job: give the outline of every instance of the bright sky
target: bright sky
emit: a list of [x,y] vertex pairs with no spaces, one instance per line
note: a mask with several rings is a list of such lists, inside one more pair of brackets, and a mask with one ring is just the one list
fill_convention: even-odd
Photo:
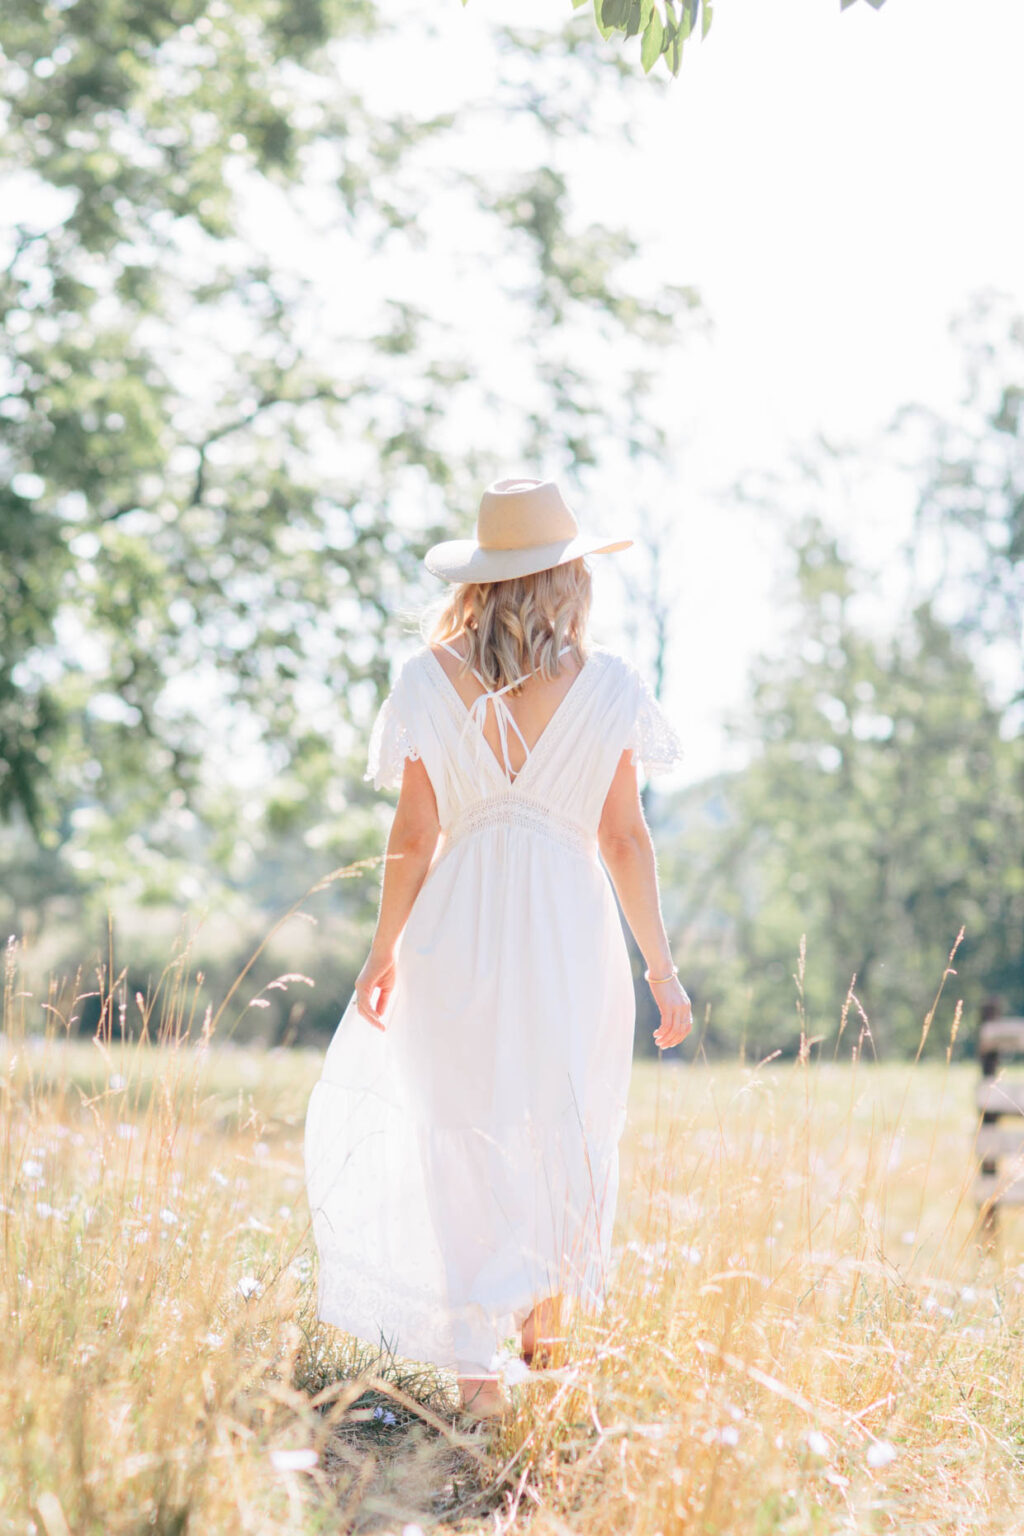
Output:
[[[711,493],[746,467],[778,457],[819,429],[840,440],[868,434],[910,399],[952,409],[961,384],[947,323],[973,292],[990,285],[1012,293],[1024,307],[1024,203],[1019,195],[1021,129],[1018,62],[1024,49],[1024,8],[1005,0],[984,0],[968,9],[954,0],[891,0],[877,13],[862,0],[842,15],[837,0],[724,0],[705,44],[690,51],[668,101],[659,104],[646,131],[647,148],[618,187],[633,226],[645,230],[653,248],[676,252],[681,273],[701,291],[715,325],[714,342],[690,375],[697,416],[681,454],[693,496],[686,532],[693,570],[689,616],[679,624],[680,660],[671,678],[671,701],[689,725],[693,776],[724,761],[716,702],[738,697],[749,657],[771,638],[772,568],[742,554],[735,513],[712,506]],[[866,495],[835,514],[861,556],[876,566],[885,560],[902,520],[898,504]],[[720,602],[734,571],[749,602]],[[664,194],[670,165],[675,167],[676,199]]]

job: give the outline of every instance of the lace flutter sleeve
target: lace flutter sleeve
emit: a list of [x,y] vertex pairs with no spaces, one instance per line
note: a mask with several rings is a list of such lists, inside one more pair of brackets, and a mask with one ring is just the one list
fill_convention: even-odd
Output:
[[400,698],[396,685],[381,705],[371,730],[367,764],[364,780],[371,781],[376,790],[401,788],[405,758],[417,759],[420,755],[402,716]]
[[683,760],[684,751],[680,738],[642,675],[637,674],[638,687],[636,716],[626,746],[631,752],[631,759],[634,764],[641,763],[647,776],[669,771]]

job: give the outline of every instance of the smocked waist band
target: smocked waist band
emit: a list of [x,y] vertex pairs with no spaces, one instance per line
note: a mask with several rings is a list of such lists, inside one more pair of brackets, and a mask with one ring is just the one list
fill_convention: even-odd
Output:
[[538,800],[532,800],[518,793],[493,795],[464,808],[442,829],[446,838],[445,851],[468,835],[496,826],[517,827],[547,837],[587,858],[595,858],[597,848],[597,837],[578,823]]

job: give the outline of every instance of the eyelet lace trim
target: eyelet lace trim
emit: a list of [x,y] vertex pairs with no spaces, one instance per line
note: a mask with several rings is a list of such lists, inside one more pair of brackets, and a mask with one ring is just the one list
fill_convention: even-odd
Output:
[[679,737],[642,674],[638,674],[640,689],[636,718],[627,745],[631,752],[631,761],[635,764],[641,761],[647,775],[670,771],[684,758],[684,750]]
[[420,755],[395,707],[392,691],[384,701],[373,724],[368,749],[368,764],[363,780],[372,780],[375,789],[397,789],[401,786],[405,758],[418,759]]
[[494,826],[515,826],[546,837],[586,858],[592,858],[597,846],[596,838],[590,835],[577,823],[553,810],[543,801],[528,798],[517,792],[490,796],[461,810],[445,829],[446,851],[467,836]]

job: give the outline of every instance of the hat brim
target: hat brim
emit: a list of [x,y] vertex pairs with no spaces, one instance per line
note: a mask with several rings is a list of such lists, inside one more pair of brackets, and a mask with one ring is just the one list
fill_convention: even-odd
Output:
[[431,547],[424,558],[424,565],[434,574],[449,582],[494,582],[532,574],[559,566],[588,554],[617,551],[631,547],[633,538],[609,539],[598,536],[578,535],[573,538],[549,544],[510,549],[481,548],[473,539],[448,540]]

